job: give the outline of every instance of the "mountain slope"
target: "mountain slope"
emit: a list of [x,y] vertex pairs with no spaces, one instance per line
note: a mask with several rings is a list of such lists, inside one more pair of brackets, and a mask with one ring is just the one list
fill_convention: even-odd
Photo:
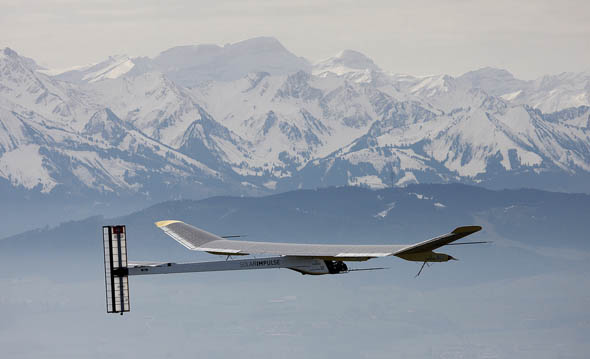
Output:
[[[564,105],[583,104],[588,93],[588,77],[583,74],[563,74],[534,81],[521,81],[503,69],[484,68],[456,77],[445,75],[419,77],[395,74],[383,70],[368,57],[351,49],[313,65],[286,50],[275,38],[257,38],[234,44],[185,46],[164,51],[154,59],[114,56],[102,62],[55,75],[7,48],[0,53],[0,170],[4,191],[19,188],[36,194],[67,193],[93,195],[138,195],[148,199],[208,193],[266,193],[305,187],[352,184],[379,187],[427,182],[481,183],[493,187],[532,187],[570,191],[590,191],[590,113],[587,105],[561,109]],[[25,168],[20,165],[25,158],[31,165]]]
[[118,196],[140,193],[147,197],[159,196],[162,188],[197,182],[201,183],[210,182],[205,188],[211,188],[220,184],[220,173],[148,136],[136,128],[131,121],[122,121],[110,108],[93,101],[92,93],[84,92],[84,88],[75,88],[72,84],[53,79],[30,68],[26,61],[10,50],[4,50],[0,62],[2,73],[0,108],[0,176],[13,186],[47,193],[54,192],[71,195],[110,194]]
[[[582,109],[569,123],[549,120],[560,115],[546,116],[527,107],[513,107],[479,92],[472,92],[472,107],[457,109],[449,114],[434,113],[412,103],[397,104],[383,119],[375,122],[367,133],[347,146],[322,159],[312,161],[302,172],[301,180],[306,183],[321,173],[322,185],[363,184],[374,187],[381,187],[392,184],[403,185],[409,183],[463,181],[496,187],[500,183],[504,184],[505,177],[512,177],[523,185],[530,179],[536,177],[539,184],[544,177],[549,182],[555,178],[555,174],[565,171],[569,175],[588,173],[590,169],[590,129],[582,119],[587,119],[590,114],[589,108]],[[554,183],[555,189],[567,190],[567,186]],[[578,183],[575,188],[583,190]]]

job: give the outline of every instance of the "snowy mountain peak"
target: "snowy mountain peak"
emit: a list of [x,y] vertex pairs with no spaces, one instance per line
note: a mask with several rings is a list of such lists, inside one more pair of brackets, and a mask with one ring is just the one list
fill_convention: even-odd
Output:
[[123,75],[128,72],[134,67],[134,63],[128,56],[124,55],[118,55],[116,56],[112,56],[106,61],[88,70],[90,71],[84,75],[82,79],[84,81],[90,82],[94,82],[105,79],[112,79],[117,78]]
[[220,46],[213,44],[200,44],[198,45],[191,45],[177,46],[164,51],[154,58],[154,62],[158,68],[165,72],[173,71],[194,66],[204,65],[210,62],[212,58],[220,55],[224,51]]
[[491,67],[484,67],[477,70],[467,72],[460,77],[474,79],[491,78],[509,80],[514,79],[514,76],[508,71],[504,69],[497,68]]
[[[67,191],[111,193],[142,193],[147,196],[176,188],[178,193],[221,191],[275,191],[323,185],[360,184],[383,187],[385,183],[438,182],[459,182],[517,186],[533,183],[546,188],[560,189],[555,184],[560,176],[576,183],[577,189],[587,191],[590,175],[590,76],[567,73],[521,82],[504,69],[484,68],[456,77],[445,75],[422,77],[384,73],[369,57],[348,49],[311,67],[307,61],[293,54],[274,38],[256,38],[232,44],[184,46],[164,51],[154,59],[112,56],[99,63],[52,76],[9,48],[0,51],[0,184],[39,192]],[[30,156],[35,160],[23,171],[22,160]]]
[[33,70],[38,70],[43,68],[37,64],[33,59],[19,55],[16,51],[8,47],[6,47],[0,51],[0,60],[5,59],[11,59],[14,61],[18,61],[22,63],[26,67]]
[[365,55],[357,51],[347,49],[340,52],[333,58],[335,63],[341,64],[350,68],[359,69],[368,69],[378,71],[381,69],[374,63],[374,61]]
[[7,47],[3,49],[2,50],[0,53],[1,54],[4,56],[14,57],[19,55],[15,51],[8,47]]
[[215,45],[200,45],[176,47],[163,52],[153,60],[155,67],[161,71],[173,81],[185,87],[196,87],[201,86],[211,81],[222,81],[226,82],[240,79],[251,73],[266,72],[272,75],[286,75],[300,71],[310,71],[311,67],[308,61],[289,52],[276,38],[264,37],[259,37],[231,44],[227,44],[222,47]]
[[86,114],[94,111],[93,106],[84,100],[80,92],[68,85],[55,80],[37,71],[34,61],[21,56],[11,50],[1,52],[5,55],[0,58],[0,104],[11,111],[26,113],[25,109],[30,112],[25,116],[32,117],[30,113],[35,112],[39,115],[45,116],[47,120],[60,122],[69,126],[79,126],[87,119]]
[[422,97],[432,97],[440,95],[451,91],[456,88],[456,83],[455,79],[447,75],[437,75],[435,76],[430,76],[422,78],[421,80],[410,89],[411,93],[418,95]]
[[339,76],[352,73],[357,74],[361,72],[381,72],[381,69],[374,63],[372,59],[361,53],[353,50],[344,50],[334,56],[318,62],[314,65],[313,74],[326,77],[329,72]]
[[261,52],[289,52],[276,38],[272,37],[256,37],[249,39],[245,40],[232,44],[226,44],[223,49],[231,49],[232,51]]
[[457,78],[457,82],[464,88],[476,88],[481,89],[494,96],[501,96],[509,94],[512,94],[526,86],[526,81],[518,80],[509,72],[507,70],[489,67],[485,67],[477,70],[468,72]]
[[74,68],[55,75],[56,78],[75,83],[91,83],[107,79],[115,79],[124,75],[134,68],[135,64],[133,60],[128,55],[114,55],[103,61],[94,65],[77,67]]
[[3,63],[12,63],[19,62],[20,58],[20,56],[13,50],[7,47],[0,51],[0,61]]

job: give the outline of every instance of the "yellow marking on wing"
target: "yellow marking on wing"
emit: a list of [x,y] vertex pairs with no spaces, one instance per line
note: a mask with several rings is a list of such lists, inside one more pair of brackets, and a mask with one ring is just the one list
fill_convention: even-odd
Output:
[[459,227],[452,231],[454,232],[451,233],[456,234],[469,233],[473,233],[478,231],[482,229],[482,227],[480,226],[462,226],[464,227]]
[[163,221],[154,222],[157,227],[165,227],[173,223],[181,223],[181,221],[175,220],[165,220]]

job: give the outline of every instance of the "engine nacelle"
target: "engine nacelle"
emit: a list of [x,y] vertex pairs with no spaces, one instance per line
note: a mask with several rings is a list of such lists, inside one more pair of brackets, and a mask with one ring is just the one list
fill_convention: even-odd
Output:
[[325,261],[326,267],[327,267],[330,274],[336,274],[345,272],[349,271],[347,266],[344,262],[340,261],[335,261],[327,260]]
[[346,273],[348,269],[347,265],[341,261],[324,260],[313,258],[314,259],[304,258],[292,258],[291,261],[298,265],[289,266],[288,268],[295,271],[305,275],[318,275],[331,274]]
[[420,252],[418,253],[414,253],[402,254],[396,255],[401,258],[409,261],[428,262],[445,262],[451,260],[457,260],[449,255],[441,253],[431,252]]

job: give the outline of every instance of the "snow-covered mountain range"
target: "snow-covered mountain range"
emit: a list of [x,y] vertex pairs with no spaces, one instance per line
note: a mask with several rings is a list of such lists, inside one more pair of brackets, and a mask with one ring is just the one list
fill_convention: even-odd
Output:
[[120,54],[95,64],[62,71],[47,70],[8,48],[0,50],[0,189],[4,192],[15,190],[39,193],[142,195],[147,198],[176,198],[181,194],[195,196],[217,193],[262,193],[296,188],[329,185],[357,184],[379,187],[425,182],[452,182],[479,183],[493,187],[536,187],[569,191],[590,191],[590,73],[565,73],[529,81],[518,80],[505,70],[485,68],[456,77],[445,75],[418,77],[385,71],[360,52],[348,50],[314,64],[289,52],[274,38],[256,38],[234,44],[185,46],[169,49],[154,58],[131,58]]

